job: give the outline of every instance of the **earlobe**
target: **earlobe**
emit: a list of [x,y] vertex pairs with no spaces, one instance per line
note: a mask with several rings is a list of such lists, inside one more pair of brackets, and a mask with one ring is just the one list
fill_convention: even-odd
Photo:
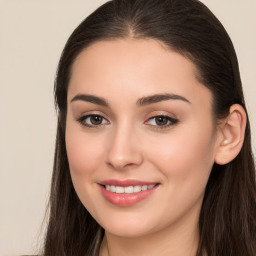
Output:
[[226,164],[232,161],[239,153],[241,149],[243,144],[246,124],[246,114],[244,109],[240,104],[235,104],[230,107],[229,115],[221,123],[219,132],[218,137],[218,143],[216,152],[215,157],[215,163],[222,165]]

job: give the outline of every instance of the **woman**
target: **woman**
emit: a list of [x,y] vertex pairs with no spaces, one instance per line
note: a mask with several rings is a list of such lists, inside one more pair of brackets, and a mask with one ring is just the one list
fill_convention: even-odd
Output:
[[140,255],[206,255],[210,256],[229,255],[256,255],[256,207],[255,168],[251,150],[250,127],[243,96],[236,55],[231,41],[224,28],[212,13],[198,0],[114,0],[103,5],[82,22],[71,35],[63,51],[59,64],[55,87],[56,104],[58,111],[58,126],[55,159],[50,202],[50,218],[46,237],[44,255],[99,255],[103,256]]

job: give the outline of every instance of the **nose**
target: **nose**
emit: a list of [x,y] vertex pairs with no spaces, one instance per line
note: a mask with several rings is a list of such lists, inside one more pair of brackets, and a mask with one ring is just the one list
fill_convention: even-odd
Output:
[[128,127],[124,124],[114,130],[109,138],[109,145],[107,154],[107,158],[106,163],[116,170],[123,170],[129,167],[135,167],[140,165],[143,161],[143,154],[141,145],[139,141],[138,137],[133,129]]

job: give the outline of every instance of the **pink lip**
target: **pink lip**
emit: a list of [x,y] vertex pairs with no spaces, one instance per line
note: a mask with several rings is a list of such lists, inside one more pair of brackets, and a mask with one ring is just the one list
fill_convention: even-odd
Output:
[[104,185],[125,186],[148,185],[155,184],[157,183],[151,182],[147,182],[132,180],[126,180],[122,181],[116,180],[106,180],[102,182],[100,182],[99,186],[101,190],[103,196],[106,200],[112,204],[119,206],[131,206],[145,199],[151,195],[159,186],[160,185],[157,185],[153,188],[148,190],[135,193],[125,194],[127,193],[120,193],[120,194],[109,191],[105,189]]
[[147,185],[157,184],[157,182],[151,182],[135,180],[131,179],[127,180],[117,180],[109,179],[111,180],[106,180],[99,182],[99,184],[106,185],[123,186],[121,187],[129,186],[133,186],[140,185],[138,186]]

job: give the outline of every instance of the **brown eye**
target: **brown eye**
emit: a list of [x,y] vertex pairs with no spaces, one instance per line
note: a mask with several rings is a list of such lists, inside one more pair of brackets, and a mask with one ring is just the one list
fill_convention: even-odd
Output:
[[147,124],[157,128],[167,128],[179,122],[177,121],[179,120],[169,117],[171,116],[160,115],[158,116],[154,116],[149,119],[148,118]]
[[109,123],[107,119],[106,119],[100,115],[90,114],[92,115],[89,115],[83,116],[76,120],[81,124],[81,125],[89,127],[101,127],[99,126],[107,124]]
[[103,119],[103,117],[101,116],[96,115],[92,115],[91,117],[90,115],[90,120],[91,124],[96,125],[100,125],[102,123]]
[[158,126],[163,126],[168,124],[169,120],[164,116],[157,116],[159,117],[155,117],[155,121]]

